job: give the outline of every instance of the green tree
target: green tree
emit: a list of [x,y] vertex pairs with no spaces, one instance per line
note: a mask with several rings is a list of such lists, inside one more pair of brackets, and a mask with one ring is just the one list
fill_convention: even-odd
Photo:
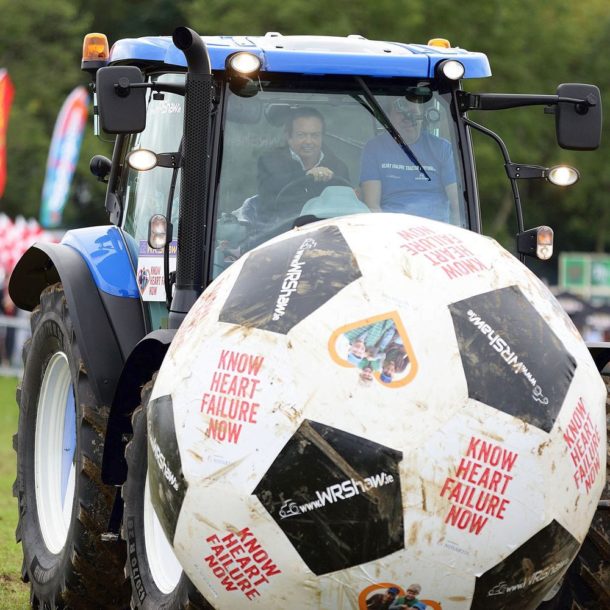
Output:
[[333,3],[323,2],[304,2],[300,0],[261,0],[255,3],[242,1],[213,0],[203,3],[196,0],[184,0],[184,12],[193,28],[203,34],[214,35],[262,35],[270,31],[278,31],[285,35],[307,34],[343,36],[351,34],[359,34],[370,38],[391,39],[389,35],[395,32],[401,32],[401,40],[410,35],[422,22],[421,0],[378,0],[374,3],[339,0]]
[[131,38],[147,36],[171,35],[176,26],[185,25],[186,18],[182,11],[180,0],[131,0],[127,2],[123,0],[104,0],[103,5],[92,5],[88,0],[71,0],[82,12],[91,12],[91,31],[105,33],[111,44],[115,41],[124,38]]
[[16,90],[9,121],[7,140],[8,181],[1,204],[2,210],[11,215],[38,216],[49,145],[56,117],[66,96],[76,85],[85,83],[86,79],[79,72],[83,33],[89,29],[90,15],[79,13],[73,0],[26,0],[18,2],[11,0],[0,0],[0,66],[7,69]]

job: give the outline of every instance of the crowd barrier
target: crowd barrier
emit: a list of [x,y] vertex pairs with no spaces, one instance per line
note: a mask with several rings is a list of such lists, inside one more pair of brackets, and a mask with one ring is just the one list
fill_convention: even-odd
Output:
[[[21,350],[30,333],[29,312],[20,312],[15,316],[0,315],[0,377],[20,377],[22,373],[22,369]],[[12,333],[12,338],[8,338]]]

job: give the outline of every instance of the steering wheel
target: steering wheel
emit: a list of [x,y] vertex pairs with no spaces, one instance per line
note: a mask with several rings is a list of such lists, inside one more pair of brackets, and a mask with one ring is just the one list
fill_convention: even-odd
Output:
[[308,183],[322,185],[322,190],[328,186],[335,185],[346,186],[353,188],[348,180],[336,174],[329,180],[324,182],[315,182],[313,176],[307,175],[298,178],[291,181],[280,190],[275,199],[274,206],[277,209],[279,203],[282,199],[290,190]]

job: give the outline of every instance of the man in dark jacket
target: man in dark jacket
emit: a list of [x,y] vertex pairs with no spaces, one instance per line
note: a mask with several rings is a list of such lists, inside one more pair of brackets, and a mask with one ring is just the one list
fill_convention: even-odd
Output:
[[[322,144],[325,127],[323,116],[315,108],[301,107],[292,112],[286,124],[287,145],[260,156],[258,162],[258,183],[260,202],[264,214],[274,218],[280,217],[295,218],[300,215],[300,210],[307,200],[319,196],[326,186],[334,179],[346,183],[349,179],[348,167],[331,152],[323,149]],[[298,180],[296,184],[285,189],[285,187]]]

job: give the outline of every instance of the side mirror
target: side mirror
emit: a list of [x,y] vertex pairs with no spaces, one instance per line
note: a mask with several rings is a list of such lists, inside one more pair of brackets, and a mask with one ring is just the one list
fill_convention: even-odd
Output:
[[555,113],[556,117],[556,132],[558,144],[561,148],[575,150],[594,150],[598,148],[601,140],[602,120],[602,106],[600,90],[595,85],[569,83],[559,85],[557,89],[558,97],[578,99],[583,100],[581,104],[570,102],[558,102]]
[[96,91],[99,116],[102,130],[110,134],[119,134],[138,133],[144,130],[146,123],[146,89],[144,85],[144,78],[139,68],[131,66],[111,66],[101,68],[97,71],[96,80]]

